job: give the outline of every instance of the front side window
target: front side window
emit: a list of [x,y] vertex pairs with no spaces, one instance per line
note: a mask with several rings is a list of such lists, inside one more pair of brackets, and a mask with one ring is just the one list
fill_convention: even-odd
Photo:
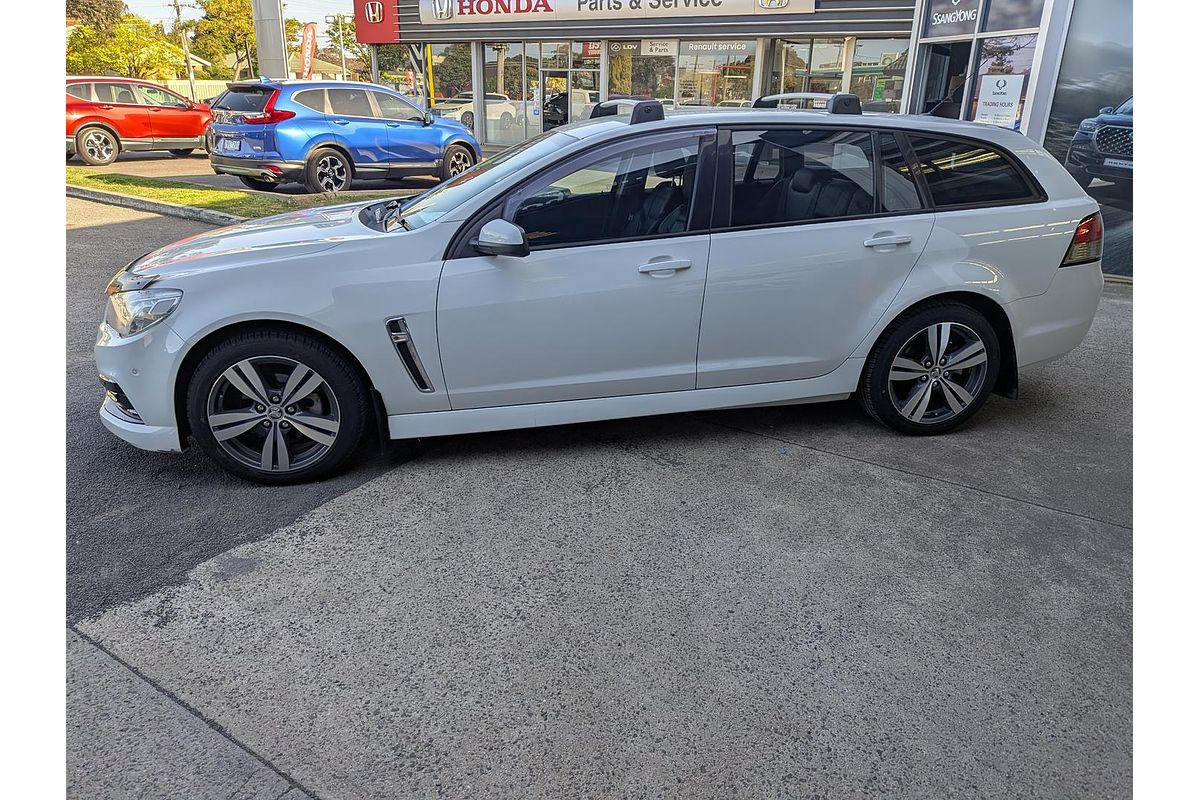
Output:
[[980,143],[952,141],[909,135],[918,165],[937,208],[975,205],[988,203],[1001,204],[1035,199],[1036,195],[1018,168],[1003,154]]
[[423,119],[423,114],[408,103],[392,95],[377,91],[373,93],[380,110],[380,114],[383,118],[395,120],[416,121]]
[[[874,212],[874,180],[872,136],[870,132],[822,129],[779,128],[764,130],[735,130],[732,134],[735,179],[731,218],[732,228],[785,224],[863,216]],[[766,166],[770,180],[759,179],[759,162]],[[739,161],[755,166],[742,171],[741,181],[737,179]]]
[[683,233],[688,230],[699,154],[699,136],[688,136],[632,148],[581,166],[564,175],[538,180],[522,190],[507,204],[505,217],[524,229],[531,248],[544,248]]
[[369,99],[367,90],[355,88],[329,88],[327,92],[332,114],[345,116],[362,117],[374,117],[374,112]]
[[165,107],[182,108],[186,108],[188,104],[180,97],[163,89],[156,87],[138,85],[138,90],[148,104]]

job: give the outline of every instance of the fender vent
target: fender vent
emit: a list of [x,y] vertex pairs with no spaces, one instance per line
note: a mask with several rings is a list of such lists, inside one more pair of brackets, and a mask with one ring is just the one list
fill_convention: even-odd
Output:
[[399,356],[417,389],[422,392],[433,392],[433,386],[415,348],[406,322],[403,316],[387,320],[385,324],[390,338]]

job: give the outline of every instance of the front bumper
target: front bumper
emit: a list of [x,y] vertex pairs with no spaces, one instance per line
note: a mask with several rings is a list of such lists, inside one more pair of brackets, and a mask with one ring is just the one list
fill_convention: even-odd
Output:
[[1064,163],[1070,168],[1083,171],[1088,175],[1108,180],[1133,180],[1132,156],[1107,155],[1098,151],[1091,138],[1078,134],[1069,146]]
[[300,180],[305,166],[304,162],[294,162],[276,159],[258,159],[221,156],[214,152],[210,156],[210,165],[216,174],[226,174],[251,177],[278,183]]
[[1087,335],[1099,305],[1103,288],[1101,261],[1076,266],[1058,268],[1048,290],[1043,294],[1014,301],[1006,306],[1013,331],[1018,367],[1022,368],[1063,356],[1079,345]]
[[[106,324],[100,324],[94,351],[98,372],[109,391],[100,410],[101,422],[114,434],[139,448],[162,451],[179,451],[182,447],[174,399],[174,381],[185,343],[164,321],[133,337],[121,338]],[[113,394],[112,386],[118,386],[120,402]],[[134,412],[122,409],[122,403]]]

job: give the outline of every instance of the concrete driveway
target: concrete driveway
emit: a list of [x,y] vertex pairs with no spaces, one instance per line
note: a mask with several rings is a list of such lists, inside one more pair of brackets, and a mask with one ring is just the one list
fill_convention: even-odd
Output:
[[1020,401],[995,398],[961,433],[927,440],[895,436],[867,421],[851,403],[694,414],[435,440],[376,459],[342,480],[283,492],[232,483],[191,453],[173,457],[139,453],[110,438],[93,420],[101,391],[88,383],[83,317],[93,317],[108,269],[192,225],[71,201],[67,219],[98,223],[68,230],[69,301],[87,307],[68,331],[69,432],[68,517],[69,589],[77,594],[68,634],[68,773],[71,797],[397,798],[402,797],[1128,797],[1131,792],[1131,289],[1110,285],[1088,341],[1066,359],[1023,373]]

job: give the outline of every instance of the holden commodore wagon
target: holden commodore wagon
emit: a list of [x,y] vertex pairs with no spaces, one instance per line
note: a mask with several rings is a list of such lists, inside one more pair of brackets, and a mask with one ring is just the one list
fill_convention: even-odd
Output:
[[236,475],[269,484],[314,479],[343,467],[369,431],[401,439],[722,408],[857,399],[867,414],[901,434],[941,434],[963,425],[995,393],[1016,397],[1021,368],[1061,356],[1082,342],[1101,297],[1102,222],[1096,203],[1050,154],[1017,132],[929,117],[863,116],[837,95],[823,112],[754,108],[666,114],[655,101],[640,101],[625,115],[619,101],[597,106],[591,120],[553,130],[492,158],[415,198],[310,209],[202,233],[136,259],[113,278],[94,353],[106,395],[99,414],[110,431],[141,448],[175,452],[192,442]]

